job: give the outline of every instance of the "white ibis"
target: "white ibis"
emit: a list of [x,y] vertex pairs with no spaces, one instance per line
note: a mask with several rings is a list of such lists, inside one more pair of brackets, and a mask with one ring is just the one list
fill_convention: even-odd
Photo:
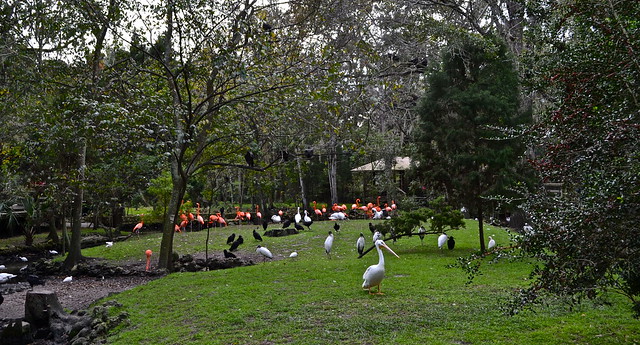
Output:
[[329,231],[328,234],[327,238],[325,240],[324,245],[325,251],[329,258],[331,257],[330,253],[332,248],[334,237],[331,231]]
[[384,260],[384,256],[382,252],[381,248],[384,248],[391,252],[394,255],[399,258],[399,256],[390,248],[385,244],[383,240],[378,240],[375,242],[375,246],[378,252],[379,258],[378,264],[369,266],[363,275],[364,281],[361,288],[369,290],[369,294],[375,294],[371,292],[371,287],[377,286],[378,288],[376,294],[380,295],[384,293],[381,292],[381,283],[384,278],[385,273]]
[[52,255],[58,255],[59,253],[55,250],[49,250],[49,253]]
[[113,246],[114,242],[112,241],[106,241],[108,242],[104,242],[106,243],[105,247],[109,248]]
[[488,249],[491,249],[496,246],[496,242],[495,241],[492,237],[493,236],[489,236]]
[[448,237],[447,236],[447,235],[443,233],[439,236],[437,241],[439,250],[440,249],[442,249],[446,242]]
[[365,242],[365,238],[362,232],[361,232],[359,237],[357,240],[356,245],[359,255],[362,255],[364,251]]
[[291,258],[296,258],[298,255],[298,253],[294,251],[295,252],[293,252],[288,256]]
[[345,213],[341,212],[334,212],[336,213],[332,213],[329,217],[330,220],[345,220],[346,218],[346,217]]
[[296,223],[300,223],[302,219],[302,215],[300,213],[300,207],[297,207],[297,212],[295,216],[294,215],[294,219]]
[[72,276],[69,276],[63,279],[64,284],[65,283],[69,283],[72,282],[73,279]]
[[425,236],[426,232],[426,230],[422,225],[419,229],[418,234],[421,241],[421,245],[423,244],[423,240]]
[[27,258],[23,256],[19,256],[19,259],[23,262],[28,262],[28,258]]
[[266,258],[272,259],[273,257],[273,255],[267,248],[260,245],[258,245],[256,251],[258,253],[264,256],[266,261]]
[[273,214],[271,218],[272,222],[276,223],[280,223],[281,221],[281,216],[276,214]]

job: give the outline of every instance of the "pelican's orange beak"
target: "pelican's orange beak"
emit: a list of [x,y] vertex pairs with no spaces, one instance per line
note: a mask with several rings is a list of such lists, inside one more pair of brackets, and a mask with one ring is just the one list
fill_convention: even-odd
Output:
[[383,242],[382,247],[384,247],[386,249],[398,258],[400,257],[389,247],[385,244]]

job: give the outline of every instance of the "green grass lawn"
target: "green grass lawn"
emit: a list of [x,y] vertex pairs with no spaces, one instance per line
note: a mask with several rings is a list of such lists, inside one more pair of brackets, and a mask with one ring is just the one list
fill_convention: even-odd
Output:
[[[636,344],[640,342],[640,322],[632,318],[626,299],[616,295],[607,296],[610,304],[585,304],[571,310],[561,303],[552,301],[543,309],[522,312],[514,317],[505,316],[500,308],[518,287],[526,286],[531,264],[520,262],[486,262],[480,275],[468,286],[465,271],[447,267],[461,256],[466,256],[478,248],[477,222],[467,220],[467,229],[449,232],[456,238],[456,250],[438,250],[435,235],[428,235],[422,244],[417,236],[388,243],[401,258],[386,254],[386,277],[382,285],[383,296],[374,296],[361,289],[362,274],[369,265],[377,263],[377,253],[373,251],[358,260],[354,242],[362,231],[371,244],[367,221],[341,221],[342,229],[335,237],[331,260],[325,256],[323,245],[326,236],[334,222],[315,222],[311,231],[288,237],[266,238],[263,244],[281,259],[235,269],[193,273],[175,273],[106,299],[116,300],[124,305],[118,311],[128,311],[131,323],[109,338],[108,344],[510,344]],[[159,250],[159,234],[152,234],[118,243],[111,248],[99,247],[83,250],[83,255],[118,260],[136,258],[143,261],[145,249]],[[233,232],[244,235],[245,243],[238,252],[239,256],[254,250],[257,244],[251,235],[254,226],[232,226],[227,228],[212,230],[209,247],[217,256],[226,247],[226,237]],[[176,234],[175,248],[181,255],[204,250],[206,231]],[[493,235],[499,245],[507,245],[508,237],[506,231],[490,226],[485,235]],[[295,260],[287,257],[293,250],[300,254]]]

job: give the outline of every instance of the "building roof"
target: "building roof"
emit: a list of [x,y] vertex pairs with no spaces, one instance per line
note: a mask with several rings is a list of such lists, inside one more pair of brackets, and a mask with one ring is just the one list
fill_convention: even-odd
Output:
[[[375,161],[358,167],[351,170],[352,172],[375,171],[384,171],[385,167],[384,159],[380,159]],[[394,171],[399,171],[408,170],[411,165],[411,159],[408,157],[395,157],[395,162],[391,169]]]

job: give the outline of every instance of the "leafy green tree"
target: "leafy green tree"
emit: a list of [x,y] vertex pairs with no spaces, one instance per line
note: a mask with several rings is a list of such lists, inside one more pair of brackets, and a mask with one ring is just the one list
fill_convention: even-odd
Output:
[[462,45],[452,45],[446,50],[441,63],[429,76],[427,92],[418,110],[420,117],[419,129],[415,134],[418,151],[415,159],[421,163],[418,168],[426,182],[432,189],[445,195],[450,202],[470,208],[480,221],[479,234],[481,252],[485,251],[483,221],[487,204],[486,198],[492,195],[503,194],[517,175],[518,158],[524,150],[518,137],[511,135],[507,131],[523,120],[519,108],[519,82],[511,58],[505,45],[497,39],[466,40]]
[[629,298],[636,316],[640,316],[640,232],[637,222],[640,205],[640,155],[640,109],[638,84],[640,79],[640,3],[636,1],[579,1],[560,3],[546,9],[545,21],[531,33],[538,48],[527,56],[532,64],[531,76],[535,76],[535,90],[546,97],[540,121],[532,130],[535,155],[531,161],[542,182],[562,183],[562,193],[550,193],[542,187],[528,197],[525,207],[529,214],[532,230],[525,233],[520,243],[525,254],[538,259],[541,263],[533,272],[532,284],[514,301],[513,312],[549,293],[569,297],[574,301],[597,297],[607,290],[620,292]]

